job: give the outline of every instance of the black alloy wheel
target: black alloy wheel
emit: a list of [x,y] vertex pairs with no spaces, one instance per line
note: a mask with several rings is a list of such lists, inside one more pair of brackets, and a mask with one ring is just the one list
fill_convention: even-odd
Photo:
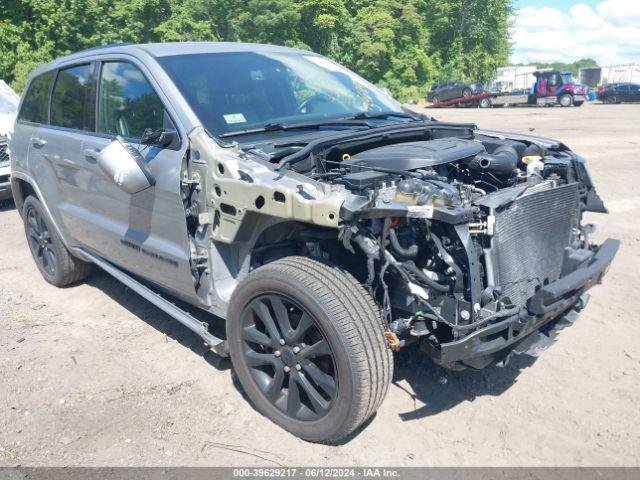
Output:
[[35,259],[38,265],[44,272],[52,277],[56,275],[57,262],[56,253],[53,248],[52,241],[53,240],[48,227],[39,211],[34,208],[27,210],[26,223],[29,243]]
[[310,314],[295,301],[280,294],[270,293],[254,299],[245,309],[242,315],[242,333],[245,361],[254,380],[265,397],[277,408],[291,418],[303,421],[311,421],[320,419],[329,411],[335,399],[338,381],[334,358],[327,340],[318,325]]
[[226,325],[228,347],[235,374],[247,397],[258,411],[284,429],[305,440],[317,442],[333,442],[348,436],[375,413],[385,396],[392,377],[393,365],[391,351],[385,339],[383,324],[379,308],[367,290],[349,272],[307,257],[289,256],[264,265],[250,272],[236,287],[229,303]]
[[35,196],[28,196],[24,201],[22,216],[28,244],[35,262],[44,279],[48,282],[59,287],[71,284],[87,278],[91,272],[91,264],[73,256],[63,243],[41,203]]

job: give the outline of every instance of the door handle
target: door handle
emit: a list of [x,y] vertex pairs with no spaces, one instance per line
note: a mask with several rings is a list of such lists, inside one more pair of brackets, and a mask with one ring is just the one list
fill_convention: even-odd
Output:
[[100,154],[100,150],[99,149],[95,149],[87,148],[88,149],[84,149],[84,153],[85,157],[97,160],[98,155]]
[[41,148],[45,146],[47,143],[47,141],[41,138],[36,137],[32,139],[32,145],[37,148]]

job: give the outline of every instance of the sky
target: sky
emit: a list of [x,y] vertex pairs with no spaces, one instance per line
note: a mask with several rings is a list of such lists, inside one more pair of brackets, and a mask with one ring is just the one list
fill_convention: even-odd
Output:
[[601,65],[613,65],[629,63],[640,63],[640,0],[515,0],[515,17],[511,34],[511,38],[514,45],[511,60],[515,63],[528,63],[557,61],[570,62],[583,58],[593,58]]

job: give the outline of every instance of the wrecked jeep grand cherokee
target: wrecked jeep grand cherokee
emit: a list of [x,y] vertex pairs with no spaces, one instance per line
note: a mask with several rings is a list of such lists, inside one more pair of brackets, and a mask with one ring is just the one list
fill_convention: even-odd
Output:
[[[602,279],[619,246],[613,239],[596,246],[590,240],[591,226],[581,224],[584,211],[607,212],[592,183],[583,160],[561,143],[543,138],[478,130],[475,125],[446,123],[405,111],[394,99],[343,67],[317,54],[279,47],[224,43],[117,45],[80,52],[39,68],[33,75],[21,105],[11,147],[13,166],[12,189],[35,261],[45,279],[56,286],[82,280],[96,264],[199,335],[220,355],[229,355],[242,387],[259,412],[294,434],[311,441],[335,441],[350,434],[380,407],[392,376],[392,353],[414,342],[436,363],[453,370],[506,362],[513,353],[537,354],[586,305],[586,291]],[[213,315],[203,317],[202,310],[226,319],[226,333],[217,332]]]

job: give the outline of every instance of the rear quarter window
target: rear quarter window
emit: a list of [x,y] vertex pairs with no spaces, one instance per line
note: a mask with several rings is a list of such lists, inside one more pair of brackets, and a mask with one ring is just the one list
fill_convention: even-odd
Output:
[[35,77],[31,82],[25,95],[18,117],[18,121],[42,124],[48,124],[49,97],[51,86],[54,76],[54,71],[50,71]]

